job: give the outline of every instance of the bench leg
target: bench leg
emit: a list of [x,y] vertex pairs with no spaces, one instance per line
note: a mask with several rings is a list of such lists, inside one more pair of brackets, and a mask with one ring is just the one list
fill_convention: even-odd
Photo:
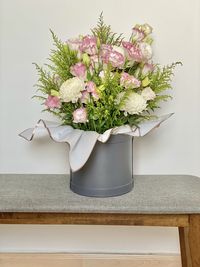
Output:
[[200,267],[200,215],[190,215],[189,218],[189,227],[179,227],[179,233],[180,243],[181,253],[182,267]]

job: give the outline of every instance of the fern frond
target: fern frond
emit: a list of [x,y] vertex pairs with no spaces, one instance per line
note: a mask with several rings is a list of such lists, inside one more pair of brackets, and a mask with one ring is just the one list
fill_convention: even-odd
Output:
[[69,44],[64,43],[56,36],[52,30],[50,30],[51,32],[55,47],[57,47],[55,49],[51,50],[50,58],[49,59],[52,64],[48,64],[48,66],[54,73],[58,74],[60,78],[64,81],[65,81],[73,76],[72,75],[70,72],[70,67],[78,62],[77,53],[77,51],[71,50],[68,45]]
[[40,91],[44,94],[50,94],[51,90],[56,90],[58,89],[57,86],[52,77],[49,73],[37,64],[35,63],[33,63],[35,66],[38,73],[39,79],[38,77],[38,82],[35,86],[39,89],[36,91]]
[[117,33],[112,32],[111,27],[110,25],[106,25],[104,22],[103,16],[103,12],[102,12],[99,17],[99,19],[96,27],[91,30],[94,36],[97,37],[101,44],[107,44],[116,45],[120,45],[123,39],[122,34],[117,35]]
[[172,89],[171,84],[173,73],[174,68],[178,65],[183,64],[180,62],[176,62],[169,65],[165,66],[161,69],[158,65],[157,68],[157,70],[151,74],[150,78],[150,86],[153,91],[157,94],[162,92],[168,89]]

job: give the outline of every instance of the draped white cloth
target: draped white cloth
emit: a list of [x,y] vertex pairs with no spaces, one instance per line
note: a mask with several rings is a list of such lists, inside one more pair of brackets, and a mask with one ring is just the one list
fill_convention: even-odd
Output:
[[33,139],[35,135],[40,136],[45,134],[50,136],[54,141],[59,142],[64,142],[68,143],[70,147],[69,156],[69,161],[71,169],[73,172],[77,171],[82,168],[87,161],[97,141],[104,143],[109,139],[111,135],[122,134],[129,135],[135,137],[144,136],[157,127],[164,121],[173,115],[173,113],[171,113],[152,120],[146,121],[140,124],[138,127],[134,126],[125,125],[118,127],[112,128],[106,131],[102,135],[94,131],[85,131],[74,128],[70,126],[64,126],[54,122],[46,121],[40,119],[34,128],[30,128],[25,130],[18,135],[29,141]]

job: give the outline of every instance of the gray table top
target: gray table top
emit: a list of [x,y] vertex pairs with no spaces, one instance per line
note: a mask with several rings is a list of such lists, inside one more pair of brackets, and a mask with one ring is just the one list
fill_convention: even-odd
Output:
[[138,175],[134,177],[134,189],[129,193],[118,197],[102,198],[91,198],[78,195],[70,191],[69,184],[69,175],[53,175],[43,174],[39,175],[23,174],[0,174],[0,212],[54,212],[103,213],[120,213],[155,214],[173,214],[196,213],[200,213],[200,180],[198,177],[186,175]]

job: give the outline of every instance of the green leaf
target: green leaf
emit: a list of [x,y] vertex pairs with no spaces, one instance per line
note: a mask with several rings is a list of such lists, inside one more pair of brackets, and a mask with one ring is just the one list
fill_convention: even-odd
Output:
[[103,16],[103,12],[102,12],[99,17],[99,19],[96,27],[91,30],[94,36],[97,37],[98,42],[100,42],[100,44],[105,44],[118,45],[118,47],[121,43],[123,39],[122,34],[117,35],[116,33],[112,32],[111,27],[110,25],[106,25],[104,22]]

